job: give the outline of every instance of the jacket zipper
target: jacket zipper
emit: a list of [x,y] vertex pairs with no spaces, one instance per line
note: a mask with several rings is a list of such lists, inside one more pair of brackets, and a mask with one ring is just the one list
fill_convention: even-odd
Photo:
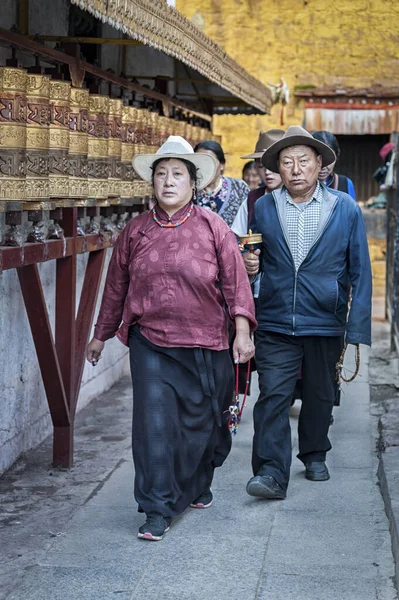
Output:
[[294,290],[293,307],[293,315],[292,324],[293,328],[292,335],[295,336],[295,329],[296,321],[295,314],[296,304],[297,284],[297,278],[298,272],[295,268]]
[[[273,190],[272,194],[276,205],[276,210],[280,224],[283,234],[285,240],[289,251],[294,268],[295,275],[294,282],[293,312],[292,325],[293,328],[292,335],[295,336],[295,331],[296,321],[295,314],[296,304],[297,286],[297,282],[298,272],[301,265],[300,264],[297,271],[291,252],[289,242],[285,233],[285,230],[281,221],[280,215],[277,202],[275,195]],[[311,250],[318,241],[325,230],[330,220],[333,213],[339,198],[337,198],[324,225],[323,229],[319,233],[317,237],[316,237],[308,251],[306,258],[303,262],[305,262]]]
[[286,235],[285,230],[282,223],[278,207],[278,204],[273,190],[272,194],[275,202],[276,210],[278,217],[283,236],[286,242],[287,246],[292,262],[294,269],[295,276],[294,281],[294,291],[293,306],[292,331],[292,335],[295,336],[295,327],[296,323],[295,314],[296,301],[297,281],[297,274],[298,274],[291,251],[289,241]]

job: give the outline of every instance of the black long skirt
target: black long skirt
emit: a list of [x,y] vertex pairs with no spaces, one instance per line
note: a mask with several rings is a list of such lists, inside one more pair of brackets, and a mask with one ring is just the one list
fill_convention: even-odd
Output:
[[132,326],[129,333],[130,359],[134,399],[133,408],[132,447],[135,470],[135,498],[141,510],[146,513],[172,517],[180,514],[201,494],[211,485],[215,467],[221,466],[228,455],[231,447],[231,435],[228,428],[228,409],[232,401],[234,385],[234,373],[229,351],[215,351],[199,348],[168,348],[154,345],[141,334],[138,326]]

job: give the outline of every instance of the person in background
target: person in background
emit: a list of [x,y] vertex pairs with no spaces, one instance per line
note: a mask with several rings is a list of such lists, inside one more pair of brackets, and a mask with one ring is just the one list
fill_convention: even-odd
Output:
[[232,225],[233,232],[238,236],[248,233],[253,214],[255,203],[260,197],[277,189],[283,184],[280,175],[272,172],[264,167],[261,161],[262,155],[269,146],[280,139],[284,134],[284,130],[276,129],[272,129],[265,132],[260,131],[254,153],[241,157],[244,159],[249,158],[254,159],[262,184],[255,189],[250,191],[247,198],[241,205]]
[[315,131],[311,133],[315,139],[326,144],[332,149],[336,156],[336,161],[322,168],[319,177],[319,181],[323,183],[329,188],[347,193],[356,201],[356,195],[354,185],[351,179],[343,175],[339,175],[333,171],[340,156],[340,148],[337,139],[334,134],[328,131]]
[[215,159],[217,164],[217,169],[213,179],[203,190],[199,191],[197,198],[198,205],[210,209],[219,214],[226,223],[231,227],[239,208],[247,197],[250,190],[247,184],[241,179],[237,179],[224,176],[226,160],[223,150],[218,142],[211,140],[205,140],[196,145],[194,149],[195,153],[203,153],[208,155]]
[[242,178],[247,184],[250,190],[255,190],[262,183],[261,178],[258,171],[257,164],[253,159],[244,165],[242,172]]
[[135,496],[140,511],[146,513],[146,521],[139,529],[138,538],[159,542],[169,528],[172,519],[190,507],[207,509],[212,503],[211,484],[215,468],[222,465],[230,450],[231,437],[226,416],[233,395],[234,383],[233,365],[229,354],[228,319],[235,321],[234,362],[248,362],[255,352],[249,331],[256,328],[253,299],[246,271],[234,234],[219,216],[196,205],[196,192],[215,178],[217,163],[212,156],[195,154],[189,143],[179,136],[170,136],[156,153],[136,155],[132,165],[141,178],[153,185],[155,204],[153,208],[132,219],[120,235],[115,246],[109,267],[101,306],[93,338],[87,348],[86,357],[92,364],[99,360],[105,341],[116,335],[129,349],[134,396],[132,446],[135,469]]

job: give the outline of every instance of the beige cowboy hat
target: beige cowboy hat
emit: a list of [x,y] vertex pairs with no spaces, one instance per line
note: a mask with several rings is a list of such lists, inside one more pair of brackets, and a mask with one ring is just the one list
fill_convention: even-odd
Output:
[[299,126],[290,126],[281,138],[269,147],[262,156],[262,164],[271,171],[278,173],[278,159],[280,151],[287,147],[298,145],[303,145],[312,147],[322,156],[322,167],[326,166],[332,163],[336,160],[336,156],[333,150],[326,144],[317,140],[308,132],[303,128]]
[[138,154],[133,157],[132,162],[133,167],[139,176],[147,182],[152,183],[152,167],[154,162],[162,158],[173,158],[186,160],[194,164],[197,170],[197,189],[200,190],[207,186],[215,177],[217,168],[217,161],[210,155],[202,153],[195,153],[192,147],[185,139],[180,136],[169,136],[168,138],[155,154]]
[[243,159],[252,159],[261,158],[266,150],[273,144],[279,140],[284,135],[285,131],[280,129],[271,129],[267,131],[260,131],[258,139],[255,147],[255,151],[251,154],[246,155],[241,157]]

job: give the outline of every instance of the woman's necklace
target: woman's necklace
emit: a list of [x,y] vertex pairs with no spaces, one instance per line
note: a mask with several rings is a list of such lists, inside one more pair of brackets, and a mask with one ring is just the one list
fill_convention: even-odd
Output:
[[186,222],[187,220],[191,215],[194,204],[191,202],[188,212],[186,214],[180,222],[163,224],[159,220],[156,215],[156,210],[154,206],[152,210],[153,219],[160,227],[165,228],[175,228],[180,226]]

